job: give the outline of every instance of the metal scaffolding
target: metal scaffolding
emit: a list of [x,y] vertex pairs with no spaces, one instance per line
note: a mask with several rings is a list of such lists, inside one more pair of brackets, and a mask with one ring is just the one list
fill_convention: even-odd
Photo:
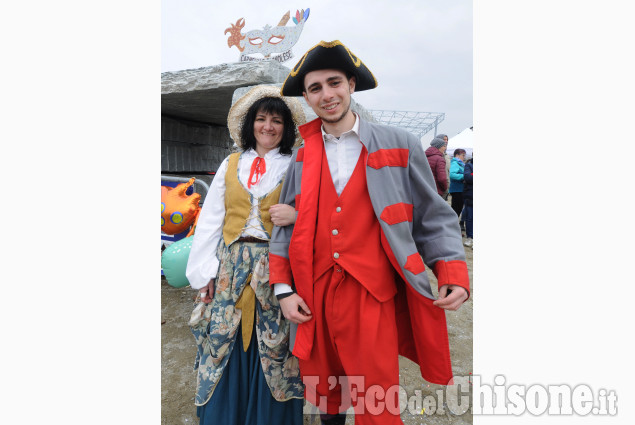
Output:
[[444,119],[446,113],[428,112],[400,111],[387,110],[368,110],[379,123],[399,127],[404,129],[412,133],[420,138],[434,128],[435,137],[437,133],[437,127]]

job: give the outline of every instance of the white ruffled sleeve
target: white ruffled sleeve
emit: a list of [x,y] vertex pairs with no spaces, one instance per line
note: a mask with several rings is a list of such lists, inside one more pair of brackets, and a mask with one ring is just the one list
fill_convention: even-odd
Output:
[[186,269],[186,276],[192,288],[199,289],[208,284],[211,279],[216,278],[219,266],[219,260],[216,254],[218,244],[222,235],[225,213],[225,176],[228,165],[228,158],[225,158],[218,169],[207,194],[198,220]]

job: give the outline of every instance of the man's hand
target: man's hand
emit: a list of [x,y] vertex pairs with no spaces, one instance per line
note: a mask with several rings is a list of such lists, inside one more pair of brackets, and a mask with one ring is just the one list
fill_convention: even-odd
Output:
[[205,286],[199,289],[201,300],[203,303],[207,304],[211,302],[214,295],[214,290],[215,292],[214,285],[215,279],[211,279],[209,283]]
[[439,296],[437,300],[432,304],[443,309],[454,310],[458,310],[463,303],[468,297],[467,291],[463,287],[456,285],[451,284],[449,285],[443,285],[439,290]]
[[308,307],[302,298],[296,293],[284,298],[279,301],[284,317],[294,323],[298,324],[306,322],[312,319],[311,313]]
[[285,204],[275,204],[270,207],[269,211],[273,224],[279,227],[283,227],[295,223],[296,217],[296,212],[294,208],[289,205]]

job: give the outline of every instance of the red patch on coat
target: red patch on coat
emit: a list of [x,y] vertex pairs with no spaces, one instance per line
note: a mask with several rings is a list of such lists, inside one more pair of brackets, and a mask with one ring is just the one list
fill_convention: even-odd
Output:
[[412,222],[413,218],[413,205],[405,203],[399,203],[391,205],[384,208],[380,216],[380,219],[387,223],[391,225],[405,221]]
[[295,197],[295,210],[298,211],[299,211],[300,206],[300,202],[301,196],[302,195],[298,194]]
[[300,148],[299,148],[297,152],[296,162],[303,162],[304,151],[304,147]]
[[387,166],[396,167],[407,167],[409,151],[408,149],[380,149],[368,155],[368,160],[367,165],[372,168],[377,169]]
[[405,269],[416,275],[424,271],[425,271],[425,265],[419,253],[415,253],[407,257],[407,260],[404,266]]

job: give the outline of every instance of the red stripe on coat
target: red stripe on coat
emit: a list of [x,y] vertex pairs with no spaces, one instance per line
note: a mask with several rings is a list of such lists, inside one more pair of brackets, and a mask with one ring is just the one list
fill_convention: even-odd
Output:
[[399,167],[407,167],[409,151],[408,149],[380,149],[368,155],[367,165],[374,169],[378,169],[386,166]]
[[[301,184],[302,200],[289,245],[289,257],[293,262],[293,274],[298,295],[305,301],[310,310],[314,310],[313,299],[313,250],[318,204],[319,189],[324,143],[321,133],[322,121],[318,118],[297,128],[305,142],[304,148],[307,158],[302,164],[302,175]],[[311,352],[315,330],[315,320],[310,320],[298,326],[293,353],[297,357],[303,360],[307,360]],[[305,154],[301,154],[303,160]]]
[[407,260],[404,266],[405,269],[416,275],[424,271],[425,271],[425,265],[419,253],[415,253],[407,257]]
[[302,147],[298,149],[297,153],[296,162],[303,162],[304,152],[304,147]]
[[300,207],[300,204],[301,194],[297,194],[295,197],[295,210],[298,211],[299,211]]
[[380,216],[380,219],[389,224],[392,225],[405,221],[412,222],[413,218],[413,205],[405,203],[399,203],[391,205],[384,208]]

